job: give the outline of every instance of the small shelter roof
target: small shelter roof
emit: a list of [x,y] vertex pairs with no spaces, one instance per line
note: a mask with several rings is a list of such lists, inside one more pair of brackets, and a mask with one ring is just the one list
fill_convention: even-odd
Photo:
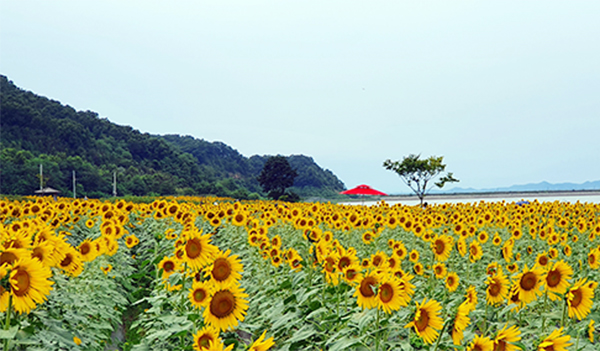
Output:
[[35,194],[42,195],[55,195],[60,193],[60,191],[50,187],[45,187],[45,188],[38,190],[35,191]]

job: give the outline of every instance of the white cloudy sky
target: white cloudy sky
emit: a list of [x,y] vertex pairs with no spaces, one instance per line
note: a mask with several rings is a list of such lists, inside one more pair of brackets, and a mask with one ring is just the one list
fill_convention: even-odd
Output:
[[212,141],[222,141],[244,154],[303,154],[312,156],[319,165],[334,172],[349,188],[364,182],[387,192],[407,192],[397,175],[381,167],[384,159],[400,159],[407,154],[443,155],[449,169],[461,180],[460,187],[491,188],[544,181],[578,183],[600,179],[600,1],[353,1],[279,0],[207,1],[0,1],[0,72],[22,88],[62,102],[80,110],[92,110],[114,122],[154,134],[184,134]]

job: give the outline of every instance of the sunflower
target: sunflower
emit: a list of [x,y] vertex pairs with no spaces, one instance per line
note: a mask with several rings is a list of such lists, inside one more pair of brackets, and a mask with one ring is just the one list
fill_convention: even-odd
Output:
[[433,270],[434,274],[437,279],[443,279],[447,274],[447,269],[444,263],[437,263],[433,265]]
[[372,265],[375,267],[382,267],[383,262],[387,262],[387,256],[384,252],[380,251],[379,251],[372,255],[370,260]]
[[112,269],[114,267],[110,264],[109,264],[105,267],[101,267],[101,269],[106,276]]
[[226,252],[219,251],[211,265],[206,268],[206,276],[211,278],[214,282],[221,284],[228,284],[234,281],[239,281],[241,278],[241,272],[243,271],[243,267],[237,255],[231,255],[231,250],[227,250]]
[[481,249],[481,244],[476,239],[469,244],[469,259],[472,264],[482,258],[483,254],[482,247]]
[[206,326],[200,330],[193,336],[194,340],[193,349],[199,351],[203,351],[208,350],[211,342],[215,343],[219,338],[219,330],[216,329],[210,326]]
[[371,244],[374,240],[374,233],[371,231],[367,231],[362,234],[362,239],[363,243],[367,245]]
[[445,280],[445,285],[449,292],[453,292],[458,288],[459,284],[459,277],[457,273],[456,272],[452,272],[447,275],[447,276]]
[[468,316],[471,310],[471,309],[467,301],[466,301],[459,305],[452,329],[451,334],[452,339],[454,345],[460,345],[464,337],[464,331],[470,323],[470,317]]
[[357,264],[350,265],[352,266],[347,267],[343,275],[343,279],[349,284],[354,286],[355,285],[359,283],[362,279],[361,267]]
[[486,282],[487,286],[486,293],[486,300],[489,305],[497,305],[503,303],[506,299],[508,295],[509,291],[509,281],[507,277],[503,274],[501,267],[498,267],[495,274],[490,277],[488,277]]
[[481,335],[476,335],[475,337],[465,350],[468,351],[492,351],[493,349],[493,343],[491,339],[487,337],[479,336]]
[[414,263],[418,261],[419,259],[419,252],[413,249],[409,254],[409,260]]
[[534,266],[531,270],[525,265],[521,274],[516,277],[516,288],[519,296],[519,300],[526,304],[527,304],[537,299],[541,292],[540,288],[543,281],[542,277],[543,271],[539,268]]
[[213,285],[211,285],[207,282],[194,281],[190,290],[188,297],[192,305],[197,308],[200,309],[207,306],[208,302],[208,298],[213,288]]
[[39,260],[31,258],[22,258],[9,267],[10,272],[9,274],[10,292],[12,296],[14,311],[21,313],[28,313],[39,304],[44,302],[52,289],[53,282],[49,279],[53,276],[50,268],[43,265]]
[[332,252],[330,255],[326,256],[322,262],[323,268],[322,272],[324,272],[327,283],[336,286],[339,284],[340,275],[337,269],[337,264],[338,258],[336,254]]
[[477,292],[474,286],[470,285],[465,295],[465,301],[470,307],[470,311],[471,311],[475,310],[478,303],[478,299]]
[[418,262],[413,266],[413,270],[415,274],[422,276],[424,273],[424,269],[423,265],[419,262]]
[[597,248],[593,248],[595,249],[590,249],[590,251],[588,255],[588,264],[592,269],[596,269],[600,268],[600,250]]
[[228,286],[223,286],[213,291],[209,298],[208,304],[203,313],[205,323],[210,325],[221,331],[225,331],[233,328],[237,326],[239,322],[244,320],[246,312],[248,308],[247,294],[243,293],[244,290],[235,284],[231,284]]
[[201,232],[195,231],[189,232],[189,236],[184,245],[184,253],[183,260],[187,263],[189,267],[195,270],[199,270],[206,266],[214,256],[218,249],[210,243],[210,235],[202,235]]
[[571,336],[567,334],[568,335],[563,335],[563,327],[555,330],[547,337],[540,343],[537,350],[540,351],[567,351],[567,347],[572,345],[572,343],[569,343]]
[[357,299],[357,305],[364,309],[369,309],[377,307],[378,301],[376,288],[379,283],[379,278],[373,273],[366,273],[362,278],[357,286],[354,295]]
[[493,341],[493,351],[516,351],[521,348],[518,347],[512,344],[521,340],[520,331],[517,326],[513,326],[507,329],[508,324],[506,324],[497,334]]
[[443,262],[447,260],[450,256],[451,250],[452,252],[453,238],[446,235],[438,235],[431,243],[431,247],[435,256],[435,260]]
[[162,279],[166,279],[171,275],[176,272],[179,271],[180,267],[180,263],[179,262],[175,257],[170,257],[166,256],[159,262],[158,267],[158,269],[163,271],[162,274]]
[[97,249],[95,245],[93,244],[92,240],[88,238],[88,239],[84,240],[78,247],[78,250],[81,255],[82,261],[85,262],[89,262],[94,260],[98,255]]
[[9,264],[9,265],[13,264],[20,259],[23,258],[30,256],[30,252],[29,251],[25,249],[13,248],[5,249],[3,248],[1,253],[0,254],[0,266],[4,265],[5,264]]
[[392,276],[388,277],[386,276],[380,280],[380,284],[378,288],[377,295],[377,302],[378,308],[389,314],[400,309],[403,305],[404,297],[401,295],[405,292],[399,288],[399,280]]
[[592,319],[591,319],[588,325],[588,338],[591,344],[592,343],[594,342],[594,338],[595,326],[594,328],[595,321]]
[[64,257],[60,262],[58,266],[60,268],[70,275],[74,277],[79,275],[83,270],[83,264],[82,260],[81,255],[76,249],[67,244],[64,244],[65,253]]
[[568,307],[568,316],[571,318],[575,317],[579,320],[581,320],[587,316],[590,312],[593,304],[594,292],[587,281],[587,278],[582,278],[573,285],[568,291],[566,296],[566,300]]
[[54,254],[54,245],[50,242],[46,241],[44,242],[36,243],[32,248],[31,257],[37,259],[46,266],[51,267],[55,266],[59,263]]
[[502,244],[502,240],[500,236],[496,233],[493,238],[492,241],[492,242],[494,246],[498,246]]
[[549,292],[549,297],[553,300],[558,300],[559,298],[554,294],[564,294],[569,286],[568,280],[570,280],[573,274],[573,270],[568,263],[561,260],[554,263],[548,271],[544,276],[544,281],[547,288]]
[[273,337],[271,337],[265,340],[266,333],[266,329],[260,337],[253,342],[250,346],[248,350],[249,351],[266,351],[270,348],[275,344]]
[[88,219],[87,221],[86,219],[85,226],[90,229],[95,225],[95,223],[92,219]]
[[140,241],[139,240],[134,234],[127,236],[125,239],[125,243],[128,248],[131,248],[139,244]]
[[443,327],[443,321],[439,316],[442,307],[436,300],[432,299],[428,301],[424,298],[421,304],[416,303],[416,311],[413,320],[404,327],[409,328],[413,327],[417,335],[421,337],[426,344],[431,344],[435,341],[439,334],[439,330]]

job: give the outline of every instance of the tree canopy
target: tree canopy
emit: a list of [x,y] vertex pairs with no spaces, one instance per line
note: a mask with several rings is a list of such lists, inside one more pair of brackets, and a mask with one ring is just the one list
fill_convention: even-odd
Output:
[[[264,191],[268,193],[268,196],[275,200],[282,198],[285,195],[286,189],[294,185],[294,181],[298,174],[290,165],[286,158],[278,155],[269,158],[264,165],[262,170],[257,179]],[[289,193],[287,197],[293,197],[293,194]]]
[[[30,195],[39,188],[39,165],[43,164],[45,184],[61,191],[64,196],[72,196],[72,171],[76,172],[77,186],[76,191],[79,196],[106,197],[112,194],[112,174],[117,171],[117,193],[121,195],[178,195],[209,194],[243,199],[257,198],[261,188],[256,178],[268,156],[254,156],[247,158],[231,147],[221,142],[211,142],[189,136],[169,135],[164,136],[142,133],[132,127],[117,125],[91,111],[77,111],[71,107],[21,89],[16,86],[4,76],[0,75],[0,108],[2,112],[2,127],[0,131],[0,194]],[[289,156],[290,163],[297,159],[303,165],[294,165],[303,181],[293,189],[302,196],[312,196],[314,192],[326,197],[343,190],[343,183],[332,173],[319,167],[309,156]]]
[[459,180],[453,177],[451,172],[445,172],[446,166],[443,162],[443,156],[432,156],[426,159],[420,159],[420,155],[411,155],[404,157],[402,161],[392,161],[389,159],[382,164],[387,170],[391,170],[397,173],[402,179],[413,191],[419,198],[422,206],[425,196],[432,187],[432,182],[435,178],[439,177],[438,181],[434,183],[438,188],[442,188],[447,182],[458,182]]

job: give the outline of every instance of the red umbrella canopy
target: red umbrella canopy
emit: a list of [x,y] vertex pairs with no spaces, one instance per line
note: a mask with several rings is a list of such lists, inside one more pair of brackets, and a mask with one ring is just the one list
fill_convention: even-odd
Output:
[[352,189],[347,190],[342,192],[339,193],[341,194],[354,195],[381,195],[385,196],[388,195],[371,187],[363,184],[364,185],[359,185]]

